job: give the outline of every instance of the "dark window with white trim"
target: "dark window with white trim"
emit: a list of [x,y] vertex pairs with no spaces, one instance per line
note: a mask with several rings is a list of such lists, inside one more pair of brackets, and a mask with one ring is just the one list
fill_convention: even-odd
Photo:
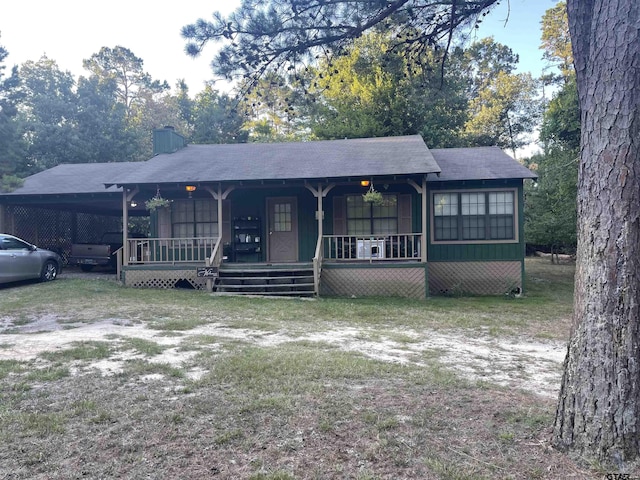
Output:
[[347,235],[389,235],[398,233],[398,199],[397,195],[388,195],[384,194],[382,205],[376,205],[370,202],[365,202],[362,195],[352,195],[346,197],[347,229]]
[[488,192],[450,192],[433,194],[434,236],[434,241],[485,240],[511,240],[515,239],[514,191],[490,191]]

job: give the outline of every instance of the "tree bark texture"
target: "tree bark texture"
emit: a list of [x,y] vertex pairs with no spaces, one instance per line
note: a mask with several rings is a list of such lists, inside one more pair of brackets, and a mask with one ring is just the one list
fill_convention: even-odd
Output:
[[640,456],[640,120],[640,0],[566,0],[577,76],[582,121],[581,154],[578,189],[578,242],[572,335],[569,343],[554,427],[553,440],[554,446],[621,467]]

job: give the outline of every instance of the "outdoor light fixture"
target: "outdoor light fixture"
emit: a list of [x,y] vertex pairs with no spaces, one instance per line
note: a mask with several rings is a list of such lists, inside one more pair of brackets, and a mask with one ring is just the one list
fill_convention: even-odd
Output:
[[188,193],[189,198],[192,198],[192,194],[196,189],[197,187],[194,185],[187,185],[186,184],[185,189]]
[[135,208],[137,206],[137,202],[133,201],[130,202],[130,207],[133,208]]
[[368,180],[361,180],[360,183],[361,186],[364,187],[368,187],[370,185],[370,181]]

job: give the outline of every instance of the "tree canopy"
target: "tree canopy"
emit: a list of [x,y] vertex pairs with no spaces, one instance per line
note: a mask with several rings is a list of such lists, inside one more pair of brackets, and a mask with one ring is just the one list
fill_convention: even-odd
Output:
[[499,0],[359,0],[288,0],[270,1],[244,0],[238,10],[227,17],[215,11],[211,21],[202,19],[182,28],[182,35],[188,42],[185,49],[189,55],[198,55],[209,42],[222,42],[223,46],[214,57],[212,66],[215,73],[229,79],[244,77],[256,82],[268,70],[288,70],[302,63],[312,63],[321,56],[339,53],[355,39],[371,29],[391,32],[390,48],[401,53],[410,61],[420,64],[420,57],[430,48],[448,44],[464,25],[471,27],[479,22]]
[[568,19],[565,1],[560,1],[553,7],[547,10],[542,19],[542,33],[541,37],[542,43],[540,47],[543,51],[543,58],[552,66],[557,67],[560,71],[560,75],[555,77],[566,81],[575,74],[573,66],[573,57],[571,40],[568,25]]
[[17,67],[13,67],[9,76],[5,74],[6,67],[4,63],[9,52],[0,44],[0,191],[8,191],[20,185],[20,178],[16,175],[21,159],[24,154],[22,141],[20,137],[16,117],[18,113],[18,107],[23,95],[20,89],[20,80]]

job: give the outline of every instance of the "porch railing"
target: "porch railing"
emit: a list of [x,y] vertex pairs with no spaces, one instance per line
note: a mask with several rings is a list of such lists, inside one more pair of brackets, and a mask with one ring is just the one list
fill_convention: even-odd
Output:
[[[201,263],[204,265],[211,260],[215,260],[214,252],[215,247],[218,243],[218,237],[193,237],[191,238],[155,238],[129,239],[129,255],[128,264],[132,265],[139,264],[168,264],[191,263]],[[220,251],[219,244],[218,251]]]
[[331,235],[323,236],[322,253],[325,261],[363,261],[406,260],[419,260],[421,256],[421,233],[411,233],[409,234],[377,235],[356,236],[350,235]]

